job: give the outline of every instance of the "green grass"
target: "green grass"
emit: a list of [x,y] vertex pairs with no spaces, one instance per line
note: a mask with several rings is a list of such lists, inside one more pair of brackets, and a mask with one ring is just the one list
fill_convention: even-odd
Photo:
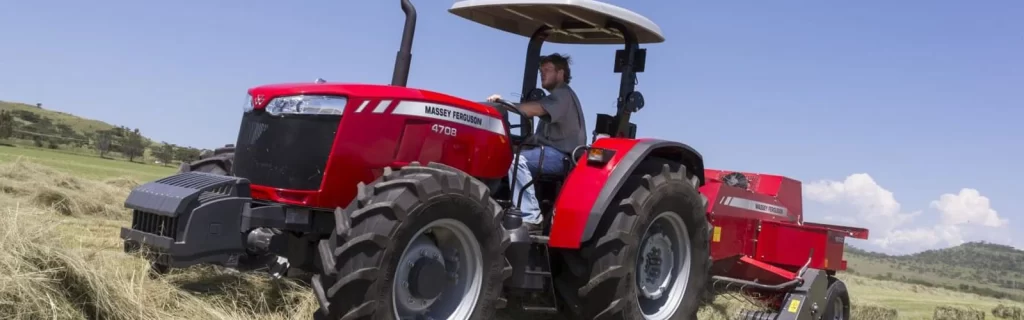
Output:
[[158,179],[173,174],[177,168],[130,162],[119,159],[105,159],[100,157],[58,152],[42,149],[19,147],[0,146],[0,163],[11,162],[19,158],[69,172],[69,173],[79,177],[91,179],[103,179],[125,177],[146,181]]

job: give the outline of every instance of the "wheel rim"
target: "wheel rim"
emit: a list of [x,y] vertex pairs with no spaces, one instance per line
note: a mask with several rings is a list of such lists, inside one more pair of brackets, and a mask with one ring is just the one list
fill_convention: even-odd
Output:
[[833,309],[832,320],[845,320],[845,305],[842,299],[837,299],[833,302],[832,311]]
[[652,320],[662,320],[672,318],[681,303],[688,284],[691,262],[688,257],[692,247],[685,223],[679,215],[673,212],[663,212],[654,218],[652,223],[645,232],[638,250],[635,272],[637,288],[637,303],[645,319]]
[[483,267],[481,246],[472,232],[464,223],[451,219],[439,219],[418,230],[402,254],[395,272],[392,293],[394,304],[393,311],[397,319],[468,319],[474,310],[482,290],[483,274]]

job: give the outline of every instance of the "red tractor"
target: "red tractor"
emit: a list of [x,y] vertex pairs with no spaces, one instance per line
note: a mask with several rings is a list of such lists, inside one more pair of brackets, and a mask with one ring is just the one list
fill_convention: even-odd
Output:
[[236,143],[183,167],[178,174],[138,186],[124,202],[134,212],[131,226],[120,230],[126,252],[145,251],[157,271],[208,263],[238,270],[267,269],[276,278],[290,270],[312,273],[311,285],[321,307],[315,316],[326,319],[491,319],[499,308],[564,314],[579,319],[695,319],[698,308],[709,300],[712,285],[728,284],[762,296],[780,312],[746,312],[747,319],[820,319],[824,316],[849,316],[849,300],[844,285],[831,274],[846,267],[842,257],[844,236],[867,237],[867,230],[802,222],[800,183],[784,177],[704,169],[702,155],[684,143],[635,137],[636,127],[628,118],[644,106],[643,95],[634,88],[637,73],[644,71],[646,51],[638,45],[665,41],[655,23],[631,11],[592,0],[469,0],[456,2],[448,11],[465,19],[529,38],[520,103],[545,95],[536,85],[542,43],[619,44],[613,69],[622,76],[615,115],[597,114],[592,143],[563,158],[569,169],[565,175],[534,177],[545,220],[542,234],[531,234],[524,225],[511,191],[508,170],[520,149],[532,147],[533,120],[519,115],[519,125],[512,125],[508,116],[519,113],[511,101],[475,102],[432,91],[406,87],[417,11],[408,0],[401,1],[406,23],[391,85],[314,83],[268,85],[250,89]]

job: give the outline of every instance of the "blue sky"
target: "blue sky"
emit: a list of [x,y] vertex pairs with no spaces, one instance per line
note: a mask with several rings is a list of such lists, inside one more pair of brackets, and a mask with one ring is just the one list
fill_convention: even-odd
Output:
[[[1024,227],[1019,182],[1024,176],[1016,165],[1024,154],[1019,120],[1024,113],[1024,3],[1016,0],[958,1],[616,1],[607,1],[646,15],[660,25],[668,40],[648,47],[647,72],[640,75],[638,90],[644,93],[648,106],[633,118],[640,126],[639,135],[685,141],[702,152],[709,167],[783,174],[805,182],[808,220],[846,222],[873,228],[873,242],[852,241],[855,245],[895,253],[953,245],[959,240],[985,240],[1024,246],[1024,237],[1012,233]],[[403,18],[397,1],[144,1],[107,0],[102,2],[58,1],[10,1],[0,4],[0,100],[20,101],[140,129],[149,138],[206,148],[234,142],[246,88],[276,82],[309,81],[321,77],[331,81],[389,83]],[[420,13],[409,85],[478,100],[496,92],[508,96],[518,91],[527,39],[479,26],[445,12],[451,1],[414,1]],[[597,112],[613,113],[619,75],[611,73],[615,46],[566,46],[549,44],[544,51],[568,53],[574,58],[574,87],[581,97],[591,126]],[[899,216],[916,214],[903,224],[894,224]],[[988,226],[971,226],[994,214]]]

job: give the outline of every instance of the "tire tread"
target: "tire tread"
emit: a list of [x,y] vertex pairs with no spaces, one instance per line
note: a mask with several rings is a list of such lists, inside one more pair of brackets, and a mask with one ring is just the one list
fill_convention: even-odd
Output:
[[[314,288],[320,307],[317,317],[327,319],[392,319],[391,311],[380,313],[391,308],[378,305],[379,298],[389,296],[390,288],[386,267],[390,256],[399,254],[402,246],[390,253],[397,230],[404,224],[408,224],[413,214],[439,197],[457,197],[473,203],[492,215],[488,228],[496,227],[488,241],[493,241],[493,246],[488,249],[486,242],[481,243],[485,261],[484,269],[485,277],[492,272],[497,274],[483,290],[476,313],[488,313],[489,309],[504,302],[500,295],[501,284],[511,275],[512,267],[504,257],[504,252],[511,242],[508,233],[500,227],[501,211],[496,202],[488,197],[489,193],[487,187],[458,169],[438,163],[421,164],[415,162],[398,170],[385,168],[383,175],[371,184],[360,184],[356,196],[346,208],[336,210],[336,228],[330,238],[322,240],[316,252],[325,270],[313,278]],[[497,255],[504,264],[489,265],[486,258]]]
[[[583,251],[588,259],[591,271],[589,276],[576,292],[583,304],[580,309],[590,314],[579,315],[586,319],[643,319],[632,300],[634,292],[630,287],[633,259],[628,253],[635,252],[632,248],[640,243],[639,235],[632,233],[639,227],[637,223],[646,223],[654,217],[646,217],[645,206],[656,205],[651,201],[679,197],[683,197],[687,207],[681,214],[686,222],[695,252],[709,252],[710,229],[705,210],[707,199],[697,191],[696,179],[689,179],[685,166],[657,158],[647,158],[626,182],[617,196],[618,206],[608,211],[603,218],[604,232],[594,241],[584,244]],[[708,272],[711,266],[709,253],[704,259],[694,259],[692,267],[701,270],[696,278],[691,275],[689,284],[688,293],[693,295],[683,300],[676,316],[687,319],[695,319],[702,299],[706,292]],[[667,197],[663,192],[675,192]]]

